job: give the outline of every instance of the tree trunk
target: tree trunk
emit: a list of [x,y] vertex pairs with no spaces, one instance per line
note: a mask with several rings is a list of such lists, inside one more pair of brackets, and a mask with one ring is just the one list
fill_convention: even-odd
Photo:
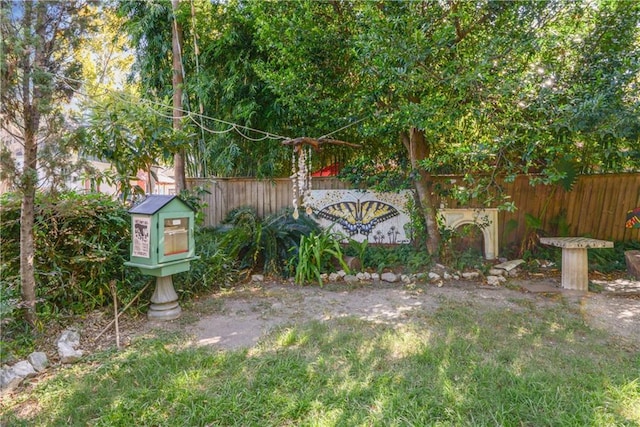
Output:
[[[42,50],[37,47],[33,59],[27,55],[23,58],[21,67],[25,76],[22,82],[24,133],[24,162],[20,186],[22,197],[20,223],[20,273],[22,302],[24,309],[25,320],[33,327],[36,322],[36,288],[34,264],[35,252],[34,224],[35,220],[35,194],[38,181],[37,168],[37,143],[36,136],[39,128],[40,116],[39,108],[40,90],[39,86],[33,82],[33,74],[38,66],[42,61]],[[26,2],[23,20],[26,40],[32,36],[28,33],[33,29],[33,6],[32,2]],[[39,24],[39,14],[36,18],[36,28],[42,28]]]
[[[173,88],[173,128],[179,131],[182,127],[182,100],[183,92],[182,88],[183,84],[182,61],[183,31],[175,16],[181,0],[172,0],[172,8],[174,16],[172,24],[172,40],[173,62],[173,76],[172,80]],[[176,194],[181,194],[179,193],[186,188],[185,167],[184,154],[182,149],[174,155],[174,172],[175,188]]]
[[419,164],[420,161],[428,158],[430,154],[430,148],[425,138],[424,131],[414,127],[407,133],[402,132],[401,139],[408,151],[412,168],[416,173],[414,183],[419,204],[426,223],[427,233],[426,247],[429,253],[436,260],[439,256],[439,252],[441,240],[437,220],[435,204],[430,190],[431,182],[431,175],[422,168]]

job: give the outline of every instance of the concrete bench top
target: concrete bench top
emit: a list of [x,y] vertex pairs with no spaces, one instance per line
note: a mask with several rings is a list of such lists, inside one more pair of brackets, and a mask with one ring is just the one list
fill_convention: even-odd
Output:
[[579,237],[540,237],[540,243],[557,247],[570,249],[585,248],[583,249],[596,248],[614,248],[614,242],[589,238]]

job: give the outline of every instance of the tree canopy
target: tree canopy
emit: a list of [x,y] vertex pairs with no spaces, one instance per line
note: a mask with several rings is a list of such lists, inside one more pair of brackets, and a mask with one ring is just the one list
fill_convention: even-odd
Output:
[[[129,18],[128,28],[138,49],[137,66],[145,91],[160,97],[170,90],[169,23],[178,20],[185,32],[183,57],[187,108],[226,122],[190,116],[200,136],[192,145],[193,172],[208,174],[274,176],[288,174],[289,157],[279,144],[249,139],[332,135],[338,129],[340,139],[363,144],[364,150],[333,146],[314,161],[325,163],[338,159],[348,164],[351,177],[375,170],[413,180],[429,226],[436,227],[430,187],[430,173],[452,173],[465,175],[466,196],[484,196],[488,203],[497,204],[490,189],[497,175],[511,177],[518,173],[537,173],[543,182],[557,182],[569,188],[576,173],[640,170],[640,96],[640,4],[629,0],[569,2],[547,1],[416,1],[406,2],[324,1],[268,2],[253,0],[210,2],[183,2],[174,16],[168,1],[141,2],[122,0],[119,12]],[[228,122],[269,132],[241,136]]]

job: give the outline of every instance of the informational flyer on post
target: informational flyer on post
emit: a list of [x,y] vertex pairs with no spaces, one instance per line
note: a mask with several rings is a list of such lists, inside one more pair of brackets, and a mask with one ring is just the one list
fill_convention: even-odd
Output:
[[149,258],[150,248],[150,217],[134,216],[133,221],[134,232],[133,237],[133,256],[144,258]]

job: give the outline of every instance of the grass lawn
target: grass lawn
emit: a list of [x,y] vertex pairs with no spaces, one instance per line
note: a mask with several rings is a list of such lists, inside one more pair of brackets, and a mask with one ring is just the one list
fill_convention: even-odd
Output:
[[351,317],[277,329],[258,346],[249,350],[225,351],[187,347],[185,339],[175,335],[134,341],[125,351],[96,354],[78,365],[62,368],[55,375],[2,403],[2,425],[47,426],[208,426],[220,425],[259,426],[303,425],[316,426],[496,426],[640,426],[640,355],[636,348],[626,347],[601,331],[588,328],[577,311],[561,305],[541,307],[520,300],[516,309],[486,309],[469,303],[446,300],[436,311],[424,311],[402,326],[374,324]]

